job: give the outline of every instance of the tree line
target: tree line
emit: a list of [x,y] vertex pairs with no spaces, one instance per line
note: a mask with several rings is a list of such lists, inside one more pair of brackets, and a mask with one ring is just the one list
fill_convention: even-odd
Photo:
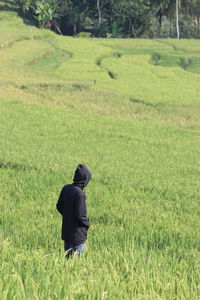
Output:
[[34,18],[40,27],[50,29],[60,34],[76,36],[83,36],[123,38],[160,38],[158,37],[196,38],[200,38],[200,0],[109,0],[33,0],[11,0],[19,6],[22,14],[30,18]]

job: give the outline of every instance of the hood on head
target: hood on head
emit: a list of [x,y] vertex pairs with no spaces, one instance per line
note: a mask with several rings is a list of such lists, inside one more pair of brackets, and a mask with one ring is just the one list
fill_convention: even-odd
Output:
[[79,164],[75,172],[73,180],[74,184],[78,185],[82,187],[86,187],[89,182],[91,178],[91,174],[87,167],[85,165],[81,164]]

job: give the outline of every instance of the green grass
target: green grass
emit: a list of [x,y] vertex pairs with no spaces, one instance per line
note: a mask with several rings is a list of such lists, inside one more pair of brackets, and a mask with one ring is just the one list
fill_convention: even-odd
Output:
[[[25,25],[15,12],[0,11],[0,112],[1,116],[0,131],[0,171],[1,191],[0,196],[1,218],[1,266],[0,289],[1,299],[147,299],[200,299],[200,220],[199,192],[200,160],[200,142],[199,67],[198,52],[200,47],[199,40],[177,40],[82,39],[58,36],[50,32]],[[63,250],[63,244],[60,239],[61,218],[54,208],[62,185],[71,182],[77,163],[84,163],[91,169],[93,177],[86,191],[87,195],[88,211],[92,225],[89,232],[85,256],[80,260],[65,261]],[[184,57],[189,57],[191,63],[184,69],[181,63]],[[117,74],[113,79],[108,73]],[[158,58],[154,65],[155,53]]]

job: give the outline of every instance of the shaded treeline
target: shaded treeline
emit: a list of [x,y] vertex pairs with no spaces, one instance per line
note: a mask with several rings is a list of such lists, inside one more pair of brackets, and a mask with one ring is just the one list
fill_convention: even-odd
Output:
[[155,37],[200,38],[200,0],[81,0],[83,1],[75,0],[12,0],[12,3],[19,5],[21,12],[28,17],[36,19],[39,26],[51,29],[58,33],[66,35],[81,36],[110,37],[134,37],[147,37],[151,38]]

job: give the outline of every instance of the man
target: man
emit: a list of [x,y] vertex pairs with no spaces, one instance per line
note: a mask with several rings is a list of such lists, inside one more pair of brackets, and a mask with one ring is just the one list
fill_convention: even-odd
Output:
[[65,251],[68,251],[67,258],[69,258],[75,251],[78,255],[80,257],[85,247],[85,243],[87,238],[87,231],[90,226],[90,222],[87,216],[86,202],[86,198],[85,194],[83,190],[89,182],[91,178],[91,174],[86,165],[80,164],[77,168],[74,175],[73,184],[65,185],[62,189],[61,193],[56,206],[58,210],[62,216],[62,238],[64,241],[64,247]]

